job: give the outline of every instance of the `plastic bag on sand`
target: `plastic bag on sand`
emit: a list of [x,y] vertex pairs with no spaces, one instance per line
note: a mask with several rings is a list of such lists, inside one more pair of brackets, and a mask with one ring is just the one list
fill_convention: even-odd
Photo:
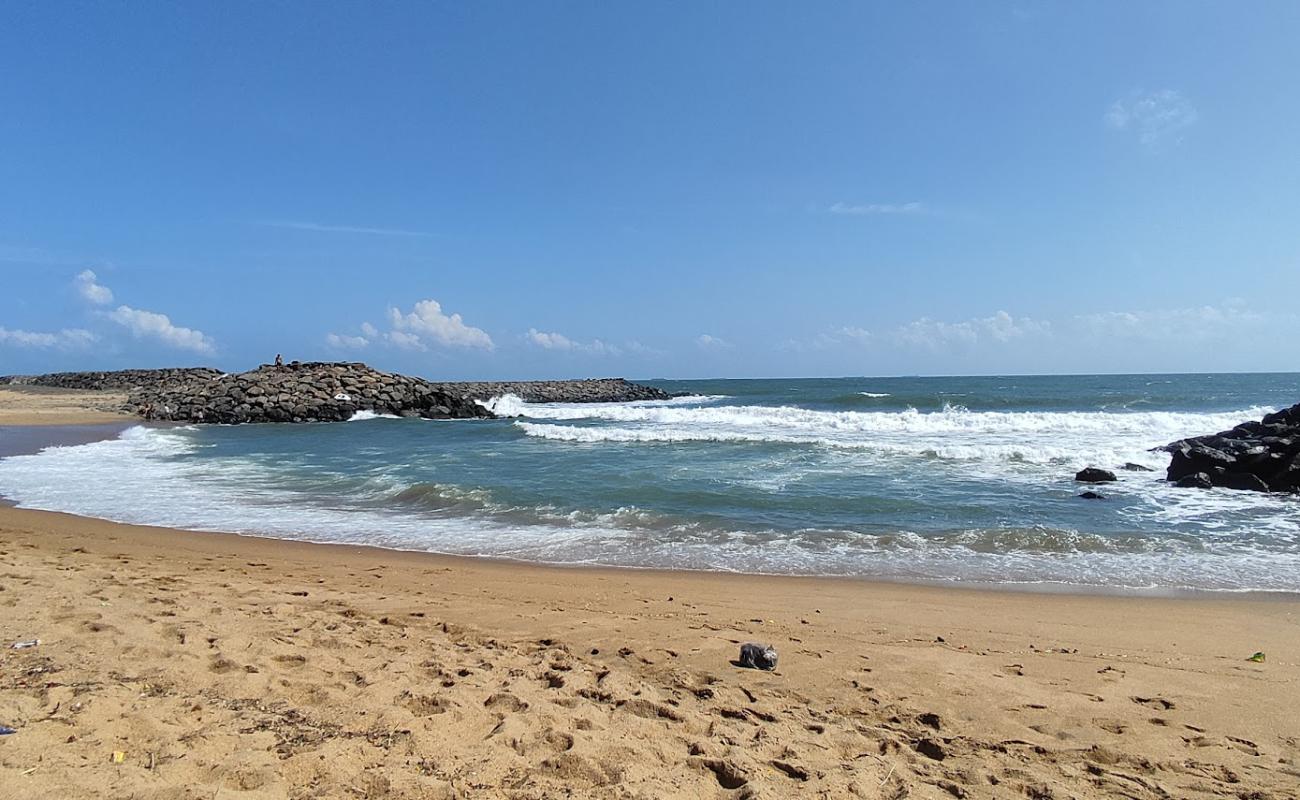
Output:
[[765,670],[773,670],[777,667],[778,655],[776,649],[771,645],[749,642],[741,645],[739,661],[740,666]]

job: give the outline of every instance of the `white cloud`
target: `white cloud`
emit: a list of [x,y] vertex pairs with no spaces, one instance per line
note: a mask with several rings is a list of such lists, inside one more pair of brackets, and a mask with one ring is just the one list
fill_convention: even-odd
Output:
[[732,347],[731,343],[721,338],[706,333],[698,336],[695,341],[698,347],[708,350],[715,349],[724,349]]
[[392,344],[402,349],[413,350],[427,350],[419,336],[401,331],[391,331],[384,336]]
[[544,349],[553,350],[572,350],[575,343],[562,334],[542,332],[531,327],[525,337],[529,342]]
[[924,204],[920,202],[908,202],[899,204],[891,203],[850,204],[838,202],[828,208],[829,213],[841,215],[859,215],[920,214],[927,212]]
[[646,345],[637,340],[632,340],[625,343],[624,347],[630,353],[634,355],[648,357],[662,357],[667,355],[666,351]]
[[1197,110],[1180,92],[1169,89],[1152,92],[1136,92],[1129,97],[1114,102],[1105,115],[1105,123],[1116,131],[1133,131],[1144,146],[1153,147],[1168,141],[1176,144],[1181,141],[1181,133],[1196,123],[1199,117]]
[[864,344],[870,342],[872,338],[872,334],[867,330],[862,328],[850,326],[846,326],[839,329],[837,333],[839,338]]
[[437,301],[430,299],[417,302],[412,313],[404,314],[397,308],[389,308],[389,317],[393,330],[389,335],[390,340],[403,342],[402,346],[411,347],[410,337],[415,337],[421,347],[426,346],[426,339],[445,346],[469,347],[492,350],[495,346],[490,336],[483,330],[467,325],[459,314],[445,315]]
[[543,332],[531,327],[524,337],[530,344],[548,350],[556,351],[577,352],[599,355],[621,355],[622,349],[616,345],[610,344],[598,339],[587,342],[576,341],[558,332]]
[[363,335],[371,339],[379,338],[379,332],[374,325],[367,321],[362,323],[360,327]]
[[1226,304],[1222,306],[1207,305],[1189,308],[1099,313],[1075,316],[1074,322],[1085,335],[1107,340],[1138,340],[1148,342],[1203,342],[1234,335],[1266,331],[1284,321],[1269,315],[1252,311],[1239,304]]
[[98,283],[96,273],[88,269],[78,274],[75,279],[74,284],[81,297],[88,302],[97,305],[107,305],[113,302],[113,293],[109,288]]
[[903,325],[893,331],[892,338],[900,344],[938,350],[954,346],[970,346],[985,342],[1005,343],[1026,336],[1051,336],[1051,323],[1025,318],[1016,318],[1004,311],[998,311],[993,316],[957,322],[947,322],[924,318]]
[[256,224],[268,227],[317,232],[406,237],[430,237],[435,235],[427,232],[392,228],[340,225],[326,225],[309,222],[291,221],[263,221]]
[[21,348],[62,349],[77,349],[87,347],[99,338],[89,331],[82,329],[65,329],[55,332],[33,332],[22,330],[12,330],[0,326],[0,345],[10,345]]
[[329,333],[326,337],[327,344],[332,347],[338,349],[344,349],[357,350],[366,348],[370,343],[369,339],[363,336],[342,335],[333,333]]
[[[95,313],[122,326],[131,332],[134,337],[155,339],[171,347],[207,354],[215,353],[214,341],[201,331],[175,325],[166,314],[133,308],[122,304],[115,311]],[[107,305],[113,302],[114,296],[112,290],[98,282],[98,277],[94,271],[87,269],[75,275],[74,285],[81,297],[88,303],[99,306]]]
[[156,339],[171,347],[207,354],[215,353],[215,346],[213,340],[201,331],[174,325],[167,315],[145,310],[135,309],[122,304],[115,310],[104,314],[107,318],[126,328],[137,338],[147,338]]

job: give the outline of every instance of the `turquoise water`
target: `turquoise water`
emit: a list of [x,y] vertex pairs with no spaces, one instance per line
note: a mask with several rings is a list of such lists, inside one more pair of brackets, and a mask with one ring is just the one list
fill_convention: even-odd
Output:
[[[133,428],[117,439],[0,460],[0,493],[20,504],[124,521],[539,561],[780,573],[852,575],[899,579],[1153,589],[1300,590],[1300,502],[1291,497],[1173,489],[1160,480],[1169,457],[1149,449],[1180,437],[1213,432],[1300,400],[1300,374],[656,381],[663,388],[701,395],[664,402],[583,405],[527,404],[508,396],[492,403],[507,418],[489,421],[434,421],[374,418],[333,425]],[[1081,501],[1072,473],[1087,464],[1117,470],[1121,481],[1101,488],[1105,501]],[[1157,471],[1118,471],[1128,461]]]

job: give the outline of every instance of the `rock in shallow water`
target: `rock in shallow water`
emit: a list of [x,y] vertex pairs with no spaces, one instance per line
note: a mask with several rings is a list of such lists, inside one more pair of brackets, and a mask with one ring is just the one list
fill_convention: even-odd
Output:
[[1114,473],[1109,471],[1094,467],[1087,467],[1075,474],[1075,481],[1094,483],[1109,482],[1115,482],[1117,479]]
[[1300,403],[1289,408],[1267,415],[1260,421],[1247,421],[1227,431],[1173,442],[1162,448],[1172,455],[1165,479],[1180,487],[1217,487],[1264,492],[1300,492]]

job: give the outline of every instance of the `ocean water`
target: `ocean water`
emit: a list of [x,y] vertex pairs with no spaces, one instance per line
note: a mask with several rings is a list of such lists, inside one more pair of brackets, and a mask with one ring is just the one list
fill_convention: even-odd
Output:
[[[1300,374],[1260,374],[696,381],[651,383],[697,395],[668,401],[613,404],[528,404],[508,395],[490,402],[504,420],[428,421],[362,416],[350,423],[289,426],[133,427],[114,439],[0,459],[0,494],[25,507],[63,511],[127,522],[559,563],[877,577],[903,580],[1165,591],[1182,589],[1300,591],[1300,499],[1250,493],[1174,489],[1161,480],[1169,456],[1150,449],[1181,437],[1215,432],[1300,400]],[[1088,464],[1116,470],[1120,482],[1101,487],[1105,501],[1082,501],[1072,474]],[[1118,471],[1125,461],[1145,465],[1155,472]]]

